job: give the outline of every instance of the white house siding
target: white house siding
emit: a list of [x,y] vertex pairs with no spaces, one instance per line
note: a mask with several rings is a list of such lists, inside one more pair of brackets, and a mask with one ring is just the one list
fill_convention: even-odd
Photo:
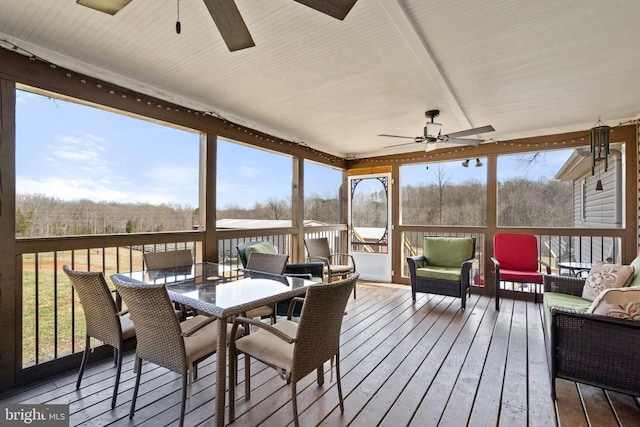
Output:
[[[604,172],[604,164],[599,164],[593,177],[590,170],[578,179],[573,181],[574,195],[574,216],[575,226],[579,228],[597,228],[616,227],[615,208],[615,199],[616,191],[623,191],[616,189],[616,173],[615,169],[619,166],[611,156],[608,171]],[[606,239],[579,237],[572,238],[573,256],[576,261],[593,262],[602,260],[617,261],[611,257],[617,258],[619,253],[618,248],[614,248],[614,241],[611,237]],[[582,194],[582,185],[586,178],[585,216],[583,219]],[[602,180],[603,190],[599,191],[594,190],[598,179]]]

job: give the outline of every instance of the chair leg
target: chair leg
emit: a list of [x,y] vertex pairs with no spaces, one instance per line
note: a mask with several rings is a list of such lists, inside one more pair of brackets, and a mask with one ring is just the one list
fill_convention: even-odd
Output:
[[118,349],[114,347],[113,350],[113,359],[114,365],[117,365],[118,355]]
[[[114,349],[117,353],[116,375],[111,406],[112,409],[114,409],[116,404],[117,397],[120,378],[121,374],[122,362],[122,351],[120,350]],[[121,344],[121,349],[122,347],[122,342]]]
[[341,383],[340,364],[340,359],[339,355],[336,355],[336,360],[335,364],[336,374],[337,387],[339,398],[339,402],[341,413],[344,413],[344,409],[343,398]]
[[251,378],[250,369],[250,357],[249,355],[245,353],[244,355],[245,363],[245,400],[249,400],[250,398],[250,376]]
[[187,383],[188,373],[186,369],[183,373],[182,395],[181,410],[179,423],[179,427],[183,427],[184,423],[185,410],[186,406],[187,390]]
[[194,363],[193,368],[193,379],[194,381],[197,380],[198,374],[198,370],[197,363]]
[[298,411],[297,406],[297,398],[296,381],[291,381],[292,404],[292,407],[294,419],[294,425],[295,427],[299,427]]
[[142,368],[142,359],[136,356],[135,367],[136,373],[137,371],[133,395],[131,403],[130,413],[129,414],[129,418],[132,419],[134,414],[135,410],[136,401],[139,388],[140,381]]
[[78,378],[76,384],[76,389],[79,389],[83,375],[84,370],[86,366],[87,361],[90,350],[90,338],[87,334],[85,348],[80,366]]
[[356,298],[356,286],[354,282],[353,295],[354,301]]
[[237,350],[236,352],[235,347],[232,342],[229,348],[229,388],[228,392],[229,412],[229,422],[232,423],[235,419],[235,388],[237,385],[238,378],[237,365]]
[[324,372],[323,365],[321,365],[321,366],[317,368],[317,380],[318,386],[322,386],[324,383]]

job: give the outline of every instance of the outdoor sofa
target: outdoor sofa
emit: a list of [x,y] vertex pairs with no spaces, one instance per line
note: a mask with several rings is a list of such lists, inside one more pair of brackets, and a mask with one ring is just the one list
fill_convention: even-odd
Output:
[[[629,279],[624,279],[624,286],[603,290],[593,301],[583,298],[586,282],[598,283],[594,265],[587,278],[555,275],[543,275],[544,291],[544,320],[545,336],[552,388],[551,393],[554,400],[556,396],[555,379],[561,378],[635,396],[640,396],[640,252],[630,265],[633,269]],[[607,265],[600,264],[600,269]]]

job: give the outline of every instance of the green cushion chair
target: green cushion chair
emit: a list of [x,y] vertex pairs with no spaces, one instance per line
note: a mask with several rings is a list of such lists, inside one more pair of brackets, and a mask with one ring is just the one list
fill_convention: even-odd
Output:
[[416,293],[421,292],[451,296],[461,298],[461,307],[465,310],[467,293],[470,285],[470,270],[475,257],[475,238],[467,237],[428,237],[424,237],[424,248],[423,255],[410,257],[407,258],[411,279],[411,288],[413,301],[416,302]]

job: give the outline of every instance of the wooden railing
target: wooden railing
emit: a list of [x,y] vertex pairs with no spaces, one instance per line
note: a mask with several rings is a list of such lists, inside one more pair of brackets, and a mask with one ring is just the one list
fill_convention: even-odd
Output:
[[[511,233],[525,233],[535,235],[538,241],[538,251],[540,260],[550,265],[553,273],[558,274],[570,274],[568,270],[561,268],[558,263],[569,261],[588,263],[594,263],[598,261],[604,261],[612,263],[622,263],[621,253],[625,243],[625,235],[623,229],[546,229],[542,231],[538,229],[501,229],[500,232]],[[485,253],[491,242],[487,242],[484,228],[478,227],[411,227],[401,227],[402,252],[401,256],[403,260],[408,256],[419,255],[423,252],[423,236],[467,236],[476,238],[476,261],[473,266],[474,278],[471,286],[484,286],[487,267],[492,263]],[[402,276],[407,279],[409,274],[407,265],[403,263]],[[525,291],[534,291],[526,287]]]
[[[84,350],[85,325],[84,315],[80,302],[62,268],[66,264],[73,269],[103,272],[107,278],[112,274],[143,269],[143,253],[150,251],[162,251],[188,248],[192,250],[196,263],[203,260],[204,231],[68,237],[30,238],[17,240],[17,249],[22,265],[22,274],[19,278],[18,295],[20,311],[17,334],[21,339],[22,365],[23,369],[54,361]],[[217,230],[219,262],[235,266],[238,262],[235,245],[248,240],[268,240],[275,244],[281,253],[291,254],[296,228],[280,229],[240,230]],[[346,241],[346,225],[315,227],[304,232],[307,237],[327,236],[332,245],[342,245],[342,241]]]
[[[19,278],[18,294],[20,311],[17,335],[21,337],[22,365],[26,369],[61,360],[82,350],[84,343],[85,324],[81,305],[62,269],[65,264],[80,270],[101,271],[108,277],[114,273],[143,269],[143,252],[191,248],[197,263],[203,259],[204,230],[187,232],[44,238],[40,239],[19,239],[16,244],[22,265],[22,274]],[[534,233],[537,237],[541,259],[553,266],[554,272],[561,272],[556,264],[561,260],[572,259],[576,261],[594,262],[602,259],[620,263],[620,247],[624,246],[624,233],[620,230],[579,230],[563,229]],[[476,237],[476,260],[472,286],[482,286],[487,267],[487,237],[483,227],[411,227],[401,227],[402,261],[407,255],[422,254],[422,239],[426,235],[469,236]],[[236,245],[247,240],[268,240],[275,244],[281,253],[291,254],[295,250],[304,255],[304,248],[294,248],[299,239],[295,228],[252,230],[217,230],[219,262],[237,266]],[[304,237],[327,237],[334,251],[348,246],[349,237],[345,225],[304,228]],[[406,262],[402,262],[403,276],[408,277]],[[520,229],[516,231],[531,233],[532,229]]]
[[201,260],[203,232],[185,232],[181,233],[136,234],[28,239],[18,239],[17,246],[22,265],[21,286],[18,286],[18,299],[21,303],[20,331],[23,367],[35,365],[71,354],[83,349],[85,330],[84,314],[79,301],[66,275],[62,273],[62,265],[68,265],[73,269],[92,271],[102,271],[107,277],[115,273],[143,269],[142,253],[149,251],[159,251],[191,248],[196,260]]

